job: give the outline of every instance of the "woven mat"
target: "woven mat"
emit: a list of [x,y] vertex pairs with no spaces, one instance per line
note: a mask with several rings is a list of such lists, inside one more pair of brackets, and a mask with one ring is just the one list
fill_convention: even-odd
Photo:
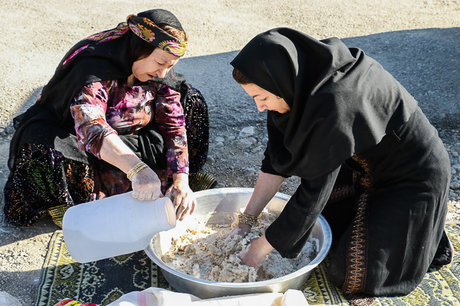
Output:
[[[76,263],[70,256],[65,246],[62,231],[58,230],[54,233],[50,241],[47,255],[44,263],[41,282],[39,288],[36,305],[40,306],[53,305],[63,298],[70,298],[84,302],[106,305],[128,292],[143,290],[151,286],[171,289],[163,277],[159,268],[142,252],[135,253],[85,264]],[[380,298],[374,299],[371,305],[460,305],[460,225],[448,225],[446,230],[455,248],[455,257],[453,263],[443,267],[437,271],[427,273],[421,284],[409,295],[402,297]],[[325,271],[326,261],[313,270],[310,277],[301,289],[304,293],[310,305],[350,305],[337,288],[328,282]]]

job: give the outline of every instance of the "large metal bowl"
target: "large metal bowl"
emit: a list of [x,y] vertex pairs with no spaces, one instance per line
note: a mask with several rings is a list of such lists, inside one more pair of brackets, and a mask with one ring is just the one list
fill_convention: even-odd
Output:
[[[264,281],[240,283],[214,282],[196,278],[178,271],[164,263],[161,259],[162,254],[169,249],[171,237],[180,235],[187,226],[185,222],[178,222],[177,226],[173,229],[156,234],[145,252],[161,269],[165,278],[174,289],[180,292],[189,293],[201,298],[209,298],[233,295],[268,292],[284,292],[289,288],[299,289],[308,278],[311,272],[326,256],[331,245],[332,237],[330,228],[324,217],[320,216],[313,228],[311,236],[319,240],[319,251],[310,263],[297,271],[281,277]],[[196,192],[197,208],[194,214],[202,220],[207,220],[207,224],[228,223],[228,216],[238,211],[247,204],[253,192],[253,188],[221,188]],[[289,199],[288,195],[277,193],[267,206],[268,210],[279,214]]]

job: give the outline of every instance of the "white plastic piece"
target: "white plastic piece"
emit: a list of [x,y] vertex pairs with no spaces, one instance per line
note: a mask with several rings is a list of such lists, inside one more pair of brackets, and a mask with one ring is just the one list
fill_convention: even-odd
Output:
[[159,232],[173,228],[176,223],[175,211],[171,200],[167,197],[160,198],[154,201],[141,201],[132,197],[132,192],[121,194],[94,201],[77,205],[68,209],[64,215],[63,222],[63,230],[64,240],[71,256],[75,260],[82,263],[90,262],[143,250],[148,246],[153,235]]
[[3,291],[0,291],[0,306],[22,306],[18,299],[17,299],[8,293]]

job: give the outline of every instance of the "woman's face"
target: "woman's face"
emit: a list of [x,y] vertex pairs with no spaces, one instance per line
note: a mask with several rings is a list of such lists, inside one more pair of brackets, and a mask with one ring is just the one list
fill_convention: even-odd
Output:
[[253,83],[241,85],[247,94],[253,98],[260,113],[267,109],[271,111],[275,111],[282,114],[286,113],[291,110],[289,106],[284,99],[279,97],[264,89]]
[[156,77],[160,78],[164,78],[166,74],[178,61],[180,58],[159,48],[155,48],[153,52],[149,56],[135,61],[132,66],[132,70],[133,76],[141,82],[145,82],[151,80]]

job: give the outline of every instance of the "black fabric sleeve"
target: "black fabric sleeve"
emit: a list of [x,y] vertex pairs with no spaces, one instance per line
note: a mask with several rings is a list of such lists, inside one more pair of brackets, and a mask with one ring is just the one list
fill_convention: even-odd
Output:
[[264,153],[264,159],[262,160],[261,171],[265,173],[271,174],[284,177],[284,178],[288,178],[289,177],[288,175],[284,175],[274,170],[271,164],[268,147],[268,144],[267,146]]
[[265,233],[267,241],[284,257],[292,258],[297,256],[303,248],[318,217],[321,213],[329,198],[341,167],[338,168],[327,174],[313,180],[308,180],[302,179],[301,183],[294,194],[290,199],[279,216],[267,229]]

